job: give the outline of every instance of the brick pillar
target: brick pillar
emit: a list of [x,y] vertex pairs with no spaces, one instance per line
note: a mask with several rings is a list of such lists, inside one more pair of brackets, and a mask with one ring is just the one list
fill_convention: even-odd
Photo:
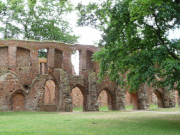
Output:
[[[39,66],[38,59],[38,50],[31,50],[30,53],[30,60],[32,72],[34,75],[35,77],[38,73]],[[36,73],[36,74],[35,75],[35,73]]]
[[48,69],[51,68],[49,69],[54,68],[54,63],[55,59],[54,61],[55,57],[55,49],[53,48],[49,48],[51,49],[48,49],[47,59],[47,63]]
[[67,51],[63,52],[63,67],[65,71],[71,74],[72,72],[72,67],[71,58],[72,52],[70,51]]
[[64,69],[60,69],[58,70],[60,74],[59,90],[59,98],[57,110],[59,111],[72,112],[72,107],[73,109],[72,103],[72,99],[70,95],[71,91],[70,84],[69,80],[68,73],[63,70]]
[[8,57],[9,67],[16,67],[16,53],[17,47],[15,46],[9,46],[8,49]]
[[116,95],[116,106],[115,110],[125,110],[125,89],[124,89],[119,86],[117,86]]
[[34,70],[36,70],[38,69],[38,51],[36,50],[32,50],[30,51],[31,65]]
[[164,104],[164,108],[168,108],[175,107],[175,91],[173,90],[167,90],[166,88],[162,88],[163,92],[163,98]]
[[98,98],[96,92],[97,91],[96,86],[96,76],[95,72],[89,72],[88,77],[88,88],[87,103],[87,109],[86,107],[84,111],[98,111],[99,109],[97,101]]
[[148,98],[147,85],[141,85],[140,88],[137,93],[138,97],[138,108],[139,110],[144,109],[150,108],[149,107]]
[[42,68],[41,66],[42,70],[41,68],[42,74],[45,74],[46,72],[46,68],[45,63],[41,63],[42,65],[41,64]]
[[84,73],[84,72],[87,68],[87,62],[86,64],[87,60],[87,50],[80,50],[79,53],[79,60],[80,58],[79,63],[79,73],[80,75]]

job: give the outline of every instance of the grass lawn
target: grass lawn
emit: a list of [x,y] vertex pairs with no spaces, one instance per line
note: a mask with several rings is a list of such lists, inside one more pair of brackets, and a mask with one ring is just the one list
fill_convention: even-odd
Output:
[[0,135],[180,135],[180,108],[173,108],[171,109],[167,109],[163,110],[159,109],[147,111],[114,111],[92,112],[77,112],[78,110],[72,113],[46,112],[0,112]]

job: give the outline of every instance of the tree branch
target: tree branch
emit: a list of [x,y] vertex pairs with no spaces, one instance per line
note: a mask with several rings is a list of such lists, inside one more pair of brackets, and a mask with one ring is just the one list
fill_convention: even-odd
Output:
[[[155,18],[155,23],[158,29],[157,28],[156,33],[159,39],[162,43],[164,45],[165,45],[164,41],[161,36],[160,33],[161,33],[161,29],[158,24],[157,21],[157,16],[154,12],[153,14]],[[168,52],[174,59],[179,60],[180,60],[174,53],[170,51],[168,47],[167,48]]]

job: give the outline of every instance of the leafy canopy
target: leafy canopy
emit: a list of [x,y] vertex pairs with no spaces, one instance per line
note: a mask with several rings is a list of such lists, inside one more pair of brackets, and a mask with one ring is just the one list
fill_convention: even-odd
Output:
[[72,34],[72,31],[70,27],[68,22],[64,19],[65,15],[73,10],[73,6],[71,4],[68,0],[1,0],[0,3],[0,33],[3,37],[3,39],[11,38],[18,39],[22,39],[43,40],[50,40],[63,42],[68,43],[72,43],[76,42],[78,37]]
[[94,27],[99,28],[103,32],[102,39],[99,43],[99,47],[102,49],[94,55],[94,59],[100,63],[100,70],[99,77],[101,81],[107,74],[110,78],[110,79],[117,82],[122,85],[128,84],[126,86],[130,87],[130,90],[138,90],[140,85],[147,83],[155,88],[164,87],[171,89],[175,89],[180,90],[180,39],[175,39],[171,40],[167,37],[170,30],[178,29],[180,25],[180,0],[123,0],[119,1],[113,0],[107,0],[100,4],[94,3],[90,3],[87,7],[79,4],[77,8],[79,11],[79,19],[78,24],[83,26],[90,25]]

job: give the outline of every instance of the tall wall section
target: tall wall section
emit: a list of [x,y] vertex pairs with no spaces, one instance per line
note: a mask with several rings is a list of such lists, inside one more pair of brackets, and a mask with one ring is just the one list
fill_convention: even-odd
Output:
[[[97,74],[99,70],[98,63],[92,62],[92,54],[99,50],[97,47],[85,45],[68,45],[63,43],[51,42],[20,41],[14,40],[1,40],[0,43],[0,111],[20,111],[24,110],[31,111],[64,111],[71,112],[73,107],[72,95],[72,91],[74,88],[78,88],[82,94],[83,98],[82,102],[84,111],[99,111],[98,97],[103,90],[107,93],[108,105],[110,110],[125,110],[125,95],[127,91],[116,84],[116,83],[109,81],[108,76],[101,84],[97,83]],[[148,96],[149,88],[142,86],[141,93],[131,93],[129,94],[132,99],[131,102],[133,102],[135,109],[145,109],[149,106],[147,100]],[[151,90],[159,97],[158,102],[163,107],[170,107],[174,106],[173,97],[174,99],[173,92],[168,92],[164,90]],[[71,56],[74,51],[79,51],[79,76],[75,75],[71,61]],[[38,53],[41,50],[46,50],[46,58],[40,59]],[[172,99],[167,96],[171,95]]]

